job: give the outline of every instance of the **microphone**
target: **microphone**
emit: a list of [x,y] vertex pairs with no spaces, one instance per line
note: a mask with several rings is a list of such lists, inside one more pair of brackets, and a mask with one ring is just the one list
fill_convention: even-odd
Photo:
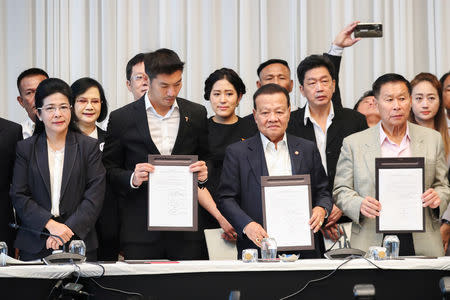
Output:
[[63,248],[63,252],[66,252],[65,244],[63,240],[60,236],[49,233],[42,231],[37,230],[19,225],[15,223],[9,223],[9,226],[14,229],[20,229],[31,232],[44,235],[51,237],[57,238],[62,244]]
[[339,224],[338,223],[339,230],[340,228],[343,232],[344,242],[344,247],[342,248],[337,249],[333,250],[330,250],[324,253],[325,258],[330,259],[343,259],[347,258],[351,256],[356,256],[363,257],[365,254],[365,252],[359,249],[357,249],[351,248],[350,242],[346,233],[346,231],[344,227]]
[[22,226],[15,223],[9,223],[9,227],[16,229],[20,229],[31,232],[57,238],[63,245],[63,252],[59,253],[54,253],[46,257],[42,258],[45,264],[49,265],[50,264],[68,264],[81,263],[85,261],[86,257],[82,255],[75,253],[70,253],[66,252],[65,244],[63,240],[60,236],[45,232]]

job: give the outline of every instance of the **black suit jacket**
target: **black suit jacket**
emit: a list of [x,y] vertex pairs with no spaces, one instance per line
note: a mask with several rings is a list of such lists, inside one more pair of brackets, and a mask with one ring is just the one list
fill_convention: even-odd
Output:
[[[147,230],[147,198],[148,184],[144,182],[139,188],[133,189],[130,185],[130,179],[136,164],[148,161],[148,154],[160,154],[150,135],[145,106],[144,96],[140,99],[114,111],[110,114],[105,145],[103,155],[103,161],[107,171],[107,180],[114,187],[125,193],[125,198],[120,204],[121,223],[120,236],[121,243],[149,243],[154,242],[161,238],[161,232]],[[207,113],[205,107],[181,98],[177,98],[180,115],[180,122],[177,137],[172,151],[172,155],[198,155],[200,160],[206,160],[208,153]],[[183,233],[185,239],[202,239],[203,233]],[[203,208],[199,207],[199,224],[201,220],[201,214],[205,214]]]
[[[327,163],[327,171],[329,182],[329,190],[332,191],[334,182],[334,178],[336,171],[336,167],[342,145],[343,139],[349,135],[364,130],[368,128],[366,118],[358,112],[350,109],[337,107],[333,103],[334,109],[334,117],[330,126],[327,131],[326,159]],[[291,113],[291,115],[287,131],[291,134],[312,141],[316,143],[314,128],[312,123],[308,118],[306,125],[304,123],[305,107],[302,108]]]
[[17,142],[23,139],[22,134],[22,128],[20,125],[2,118],[0,118],[0,135],[1,139],[0,148],[0,207],[0,241],[4,241],[7,243],[10,255],[14,253],[13,243],[15,236],[15,230],[9,227],[7,223],[14,223],[14,217],[12,205],[9,195],[9,192],[12,179],[13,168],[15,159]]
[[[94,226],[102,206],[105,190],[105,170],[102,163],[97,141],[80,133],[76,133],[69,130],[66,137],[60,200],[60,217],[63,221],[74,233],[78,237],[84,240],[88,251],[95,249],[98,245],[96,233]],[[45,133],[31,137],[18,143],[16,160],[14,170],[13,181],[10,194],[18,217],[23,226],[44,232],[46,223],[53,217],[51,213],[51,196],[47,141]],[[31,253],[36,253],[42,250],[45,246],[46,239],[37,234],[19,229],[15,243],[15,247]]]
[[[261,139],[259,132],[256,135],[244,141],[235,143],[229,146],[226,151],[220,183],[218,190],[218,207],[227,220],[232,224],[239,236],[237,243],[239,255],[244,248],[258,248],[253,242],[243,235],[243,230],[247,224],[253,221],[263,225],[261,190],[261,176],[267,176],[268,172]],[[312,207],[320,206],[325,208],[330,214],[332,206],[332,201],[327,178],[321,162],[320,155],[314,143],[288,134],[287,140],[293,175],[310,174],[311,179]]]

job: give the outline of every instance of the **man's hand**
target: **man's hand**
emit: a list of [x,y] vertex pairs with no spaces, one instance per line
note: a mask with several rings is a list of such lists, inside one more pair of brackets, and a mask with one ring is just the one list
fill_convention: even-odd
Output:
[[450,224],[444,223],[440,226],[440,231],[442,240],[444,247],[444,253],[447,252],[450,236]]
[[198,181],[204,182],[208,177],[208,172],[206,164],[204,161],[197,161],[189,166],[189,170],[194,173],[194,172],[198,172],[197,179],[198,177]]
[[133,176],[132,181],[132,182],[135,187],[139,187],[144,181],[148,181],[149,177],[149,172],[154,172],[154,167],[152,164],[146,163],[137,163],[135,167]]
[[339,47],[344,48],[349,47],[361,40],[361,38],[357,38],[353,39],[351,36],[356,26],[359,22],[360,21],[355,21],[348,25],[340,32],[339,32],[334,41],[333,44]]
[[436,191],[432,188],[430,188],[422,194],[423,207],[429,207],[434,209],[435,208],[439,207],[439,206],[441,202],[440,198]]
[[315,234],[319,230],[323,224],[326,213],[326,211],[323,207],[317,206],[312,209],[312,215],[308,223]]
[[231,224],[222,216],[222,217],[218,219],[219,224],[224,231],[223,235],[222,233],[222,238],[228,241],[232,242],[236,241],[237,235],[235,230]]
[[372,219],[380,215],[381,207],[381,203],[377,200],[371,197],[367,196],[368,197],[365,197],[361,204],[360,209],[361,214]]
[[51,249],[58,250],[59,248],[60,241],[56,238],[52,237],[48,237],[47,241],[46,242],[46,249]]
[[[65,243],[66,243],[71,239],[74,234],[70,228],[66,225],[62,223],[60,223],[52,219],[50,219],[47,223],[45,227],[51,234],[61,237],[64,242]],[[55,238],[53,238],[57,241],[58,245],[62,245],[60,240]]]
[[334,224],[331,226],[325,226],[325,228],[321,228],[321,230],[325,237],[335,242],[342,236],[343,232],[341,228],[338,224]]
[[334,204],[331,212],[329,216],[328,217],[327,223],[325,226],[325,228],[331,227],[335,227],[334,226],[338,220],[342,217],[343,214],[341,210]]
[[268,237],[267,233],[261,225],[253,221],[246,225],[244,229],[244,231],[247,236],[253,243],[259,247],[261,247],[261,243],[262,239]]

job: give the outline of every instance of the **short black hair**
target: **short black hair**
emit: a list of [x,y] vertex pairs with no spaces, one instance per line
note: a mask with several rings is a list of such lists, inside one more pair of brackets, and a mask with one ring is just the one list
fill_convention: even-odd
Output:
[[43,70],[39,68],[31,68],[24,71],[18,76],[17,81],[17,86],[19,93],[21,93],[20,86],[22,80],[26,77],[31,76],[42,75],[46,77],[48,80],[49,76],[44,70]]
[[256,98],[261,95],[270,95],[280,93],[284,94],[286,98],[288,107],[290,107],[290,99],[289,92],[283,87],[277,84],[271,83],[270,83],[260,87],[254,94],[253,97],[253,106],[256,111]]
[[297,75],[300,85],[302,85],[303,87],[304,79],[305,75],[307,71],[320,67],[325,67],[334,81],[336,77],[334,65],[333,64],[328,57],[327,57],[323,55],[310,55],[301,61],[297,68]]
[[[40,115],[40,109],[43,105],[44,99],[49,96],[57,93],[61,93],[63,95],[68,98],[69,104],[73,103],[73,99],[72,92],[70,87],[67,83],[62,80],[58,78],[48,78],[41,82],[38,86],[36,90],[35,97],[35,105]],[[77,125],[78,120],[72,107],[71,112],[71,118],[70,122],[68,126],[70,130],[80,132],[80,131]],[[37,135],[45,131],[45,127],[43,122],[36,118],[35,132],[32,134]]]
[[244,83],[238,74],[234,70],[227,68],[223,68],[216,70],[212,73],[209,76],[205,81],[204,94],[204,100],[210,100],[210,96],[213,86],[216,82],[220,80],[225,79],[232,84],[238,96],[244,95],[246,92],[246,88]]
[[263,69],[268,66],[274,64],[281,64],[285,66],[286,66],[290,73],[290,68],[287,62],[287,61],[280,59],[270,59],[266,61],[262,63],[261,63],[257,69],[257,76],[260,77],[260,74]]
[[139,53],[129,60],[126,66],[126,76],[127,80],[131,80],[132,70],[132,69],[135,65],[144,61],[145,54],[143,53]]
[[72,95],[73,95],[71,104],[74,108],[75,102],[77,97],[85,92],[92,87],[96,87],[99,91],[101,103],[101,109],[97,122],[102,122],[106,117],[108,113],[108,105],[102,85],[94,79],[89,77],[85,77],[77,80],[71,85]]
[[377,98],[378,99],[380,92],[382,86],[387,83],[394,82],[403,82],[407,87],[409,95],[411,95],[412,88],[409,81],[405,79],[402,75],[394,73],[386,73],[376,79],[372,86],[372,90],[374,94],[375,98]]
[[363,92],[365,93],[359,98],[354,107],[354,108],[352,109],[357,111],[357,110],[359,106],[359,105],[363,99],[370,96],[374,96],[374,94],[372,90],[368,90],[370,91]]
[[450,74],[450,71],[442,75],[442,77],[440,79],[441,86],[442,88],[442,93],[444,89],[444,83],[447,78]]
[[182,62],[177,54],[172,50],[166,48],[162,48],[153,52],[145,54],[144,62],[145,68],[146,73],[149,78],[150,82],[160,74],[172,74],[177,71],[183,71],[184,66],[184,62]]

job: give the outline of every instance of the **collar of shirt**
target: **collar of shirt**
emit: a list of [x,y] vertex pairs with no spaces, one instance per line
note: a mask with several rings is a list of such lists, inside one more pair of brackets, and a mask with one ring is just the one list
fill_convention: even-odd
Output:
[[23,138],[25,139],[32,136],[34,132],[35,127],[35,123],[28,117],[26,120],[21,123],[22,128]]
[[175,101],[171,108],[164,117],[158,114],[151,103],[151,102],[148,96],[148,92],[146,92],[145,97],[145,105],[146,111],[149,111],[153,114],[160,119],[162,119],[169,118],[172,114],[175,109],[179,110],[179,107],[176,99]]
[[[383,128],[381,122],[379,127],[380,129],[380,145],[382,145],[385,141],[391,144],[396,145],[397,145],[396,143],[392,142],[386,134]],[[401,142],[400,147],[406,143],[406,142],[411,140],[409,134],[409,127],[407,123],[407,125],[406,132]]]
[[[305,109],[304,121],[304,125],[306,126],[308,118],[310,119],[310,120],[313,124],[316,123],[314,119],[311,117],[310,110],[308,102],[306,102]],[[334,108],[332,103],[331,102],[330,109],[327,119],[327,129],[331,123],[331,122],[334,117]]]
[[93,131],[89,134],[89,138],[90,137],[97,139],[98,139],[98,134],[97,125],[94,130],[95,131]]
[[[270,147],[275,150],[275,144],[272,142],[264,135],[260,132],[260,134],[263,146],[264,151],[266,151]],[[284,144],[287,148],[287,140],[286,133],[284,133],[283,139],[277,143],[277,150],[279,146],[284,146]]]
[[381,152],[383,157],[391,156],[396,157],[407,157],[411,156],[410,149],[410,141],[411,139],[409,135],[409,128],[407,124],[406,132],[399,146],[389,139],[385,132],[380,122],[380,142]]

